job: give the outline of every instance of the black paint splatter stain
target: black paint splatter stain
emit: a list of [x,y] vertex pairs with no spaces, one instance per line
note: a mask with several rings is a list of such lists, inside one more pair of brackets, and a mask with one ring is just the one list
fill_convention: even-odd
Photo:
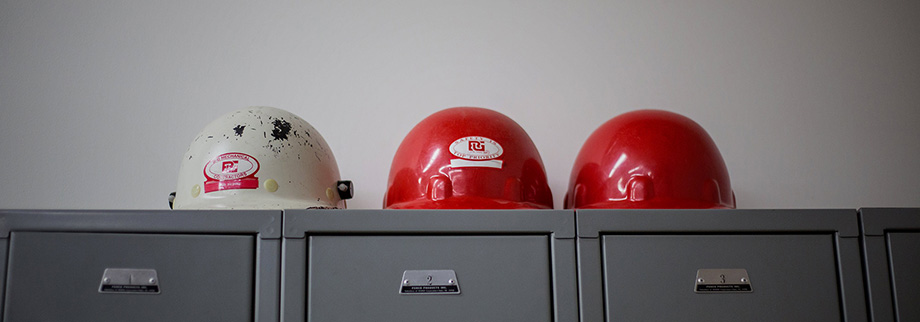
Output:
[[272,135],[275,140],[287,140],[289,134],[291,130],[291,124],[288,122],[281,119],[277,119],[273,121],[274,128],[272,131]]
[[242,125],[238,125],[232,129],[235,131],[235,135],[242,137],[243,132],[245,128],[246,127]]
[[282,147],[283,146],[274,146],[274,145],[270,143],[261,147],[269,150],[273,152],[277,155],[281,153]]

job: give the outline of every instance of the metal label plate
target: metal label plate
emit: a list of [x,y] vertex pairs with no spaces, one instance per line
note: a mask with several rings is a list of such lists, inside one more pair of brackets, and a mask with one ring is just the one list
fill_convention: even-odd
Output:
[[159,282],[156,270],[152,269],[133,269],[111,268],[106,268],[103,274],[99,289],[100,293],[140,294],[160,294]]
[[698,269],[696,277],[694,291],[697,293],[746,293],[753,292],[749,276],[746,269]]
[[424,294],[433,295],[443,295],[460,294],[460,287],[454,270],[407,270],[403,273],[400,285],[399,294],[412,295]]

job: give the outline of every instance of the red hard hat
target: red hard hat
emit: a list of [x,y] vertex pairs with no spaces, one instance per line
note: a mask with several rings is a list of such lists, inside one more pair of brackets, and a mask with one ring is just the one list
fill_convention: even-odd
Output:
[[469,107],[455,107],[436,112],[423,120],[413,128],[401,143],[392,162],[387,191],[384,200],[384,208],[399,209],[552,209],[552,199],[541,157],[527,133],[515,122],[503,114],[488,109]]
[[640,110],[619,115],[600,126],[586,141],[576,158],[564,204],[564,208],[639,208],[662,209],[687,208],[703,209],[710,208],[735,208],[735,200],[731,187],[728,171],[717,147],[705,130],[691,119],[675,113],[657,110]]

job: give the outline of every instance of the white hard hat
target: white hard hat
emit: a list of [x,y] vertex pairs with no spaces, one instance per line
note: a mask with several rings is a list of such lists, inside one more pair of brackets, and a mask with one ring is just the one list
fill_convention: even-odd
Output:
[[308,122],[290,112],[272,107],[248,107],[225,115],[207,125],[192,142],[182,160],[179,172],[177,191],[170,205],[176,209],[292,209],[315,208],[345,208],[344,199],[351,198],[353,189],[350,181],[341,181],[336,161],[332,151],[323,138]]

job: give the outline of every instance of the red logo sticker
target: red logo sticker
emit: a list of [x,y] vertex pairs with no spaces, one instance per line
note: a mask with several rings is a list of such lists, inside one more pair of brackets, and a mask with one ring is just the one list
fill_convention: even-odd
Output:
[[207,179],[204,183],[205,193],[224,190],[239,189],[257,189],[259,185],[258,178],[254,176],[259,170],[259,161],[246,153],[233,153],[224,153],[209,161],[205,166],[203,170],[204,174]]

